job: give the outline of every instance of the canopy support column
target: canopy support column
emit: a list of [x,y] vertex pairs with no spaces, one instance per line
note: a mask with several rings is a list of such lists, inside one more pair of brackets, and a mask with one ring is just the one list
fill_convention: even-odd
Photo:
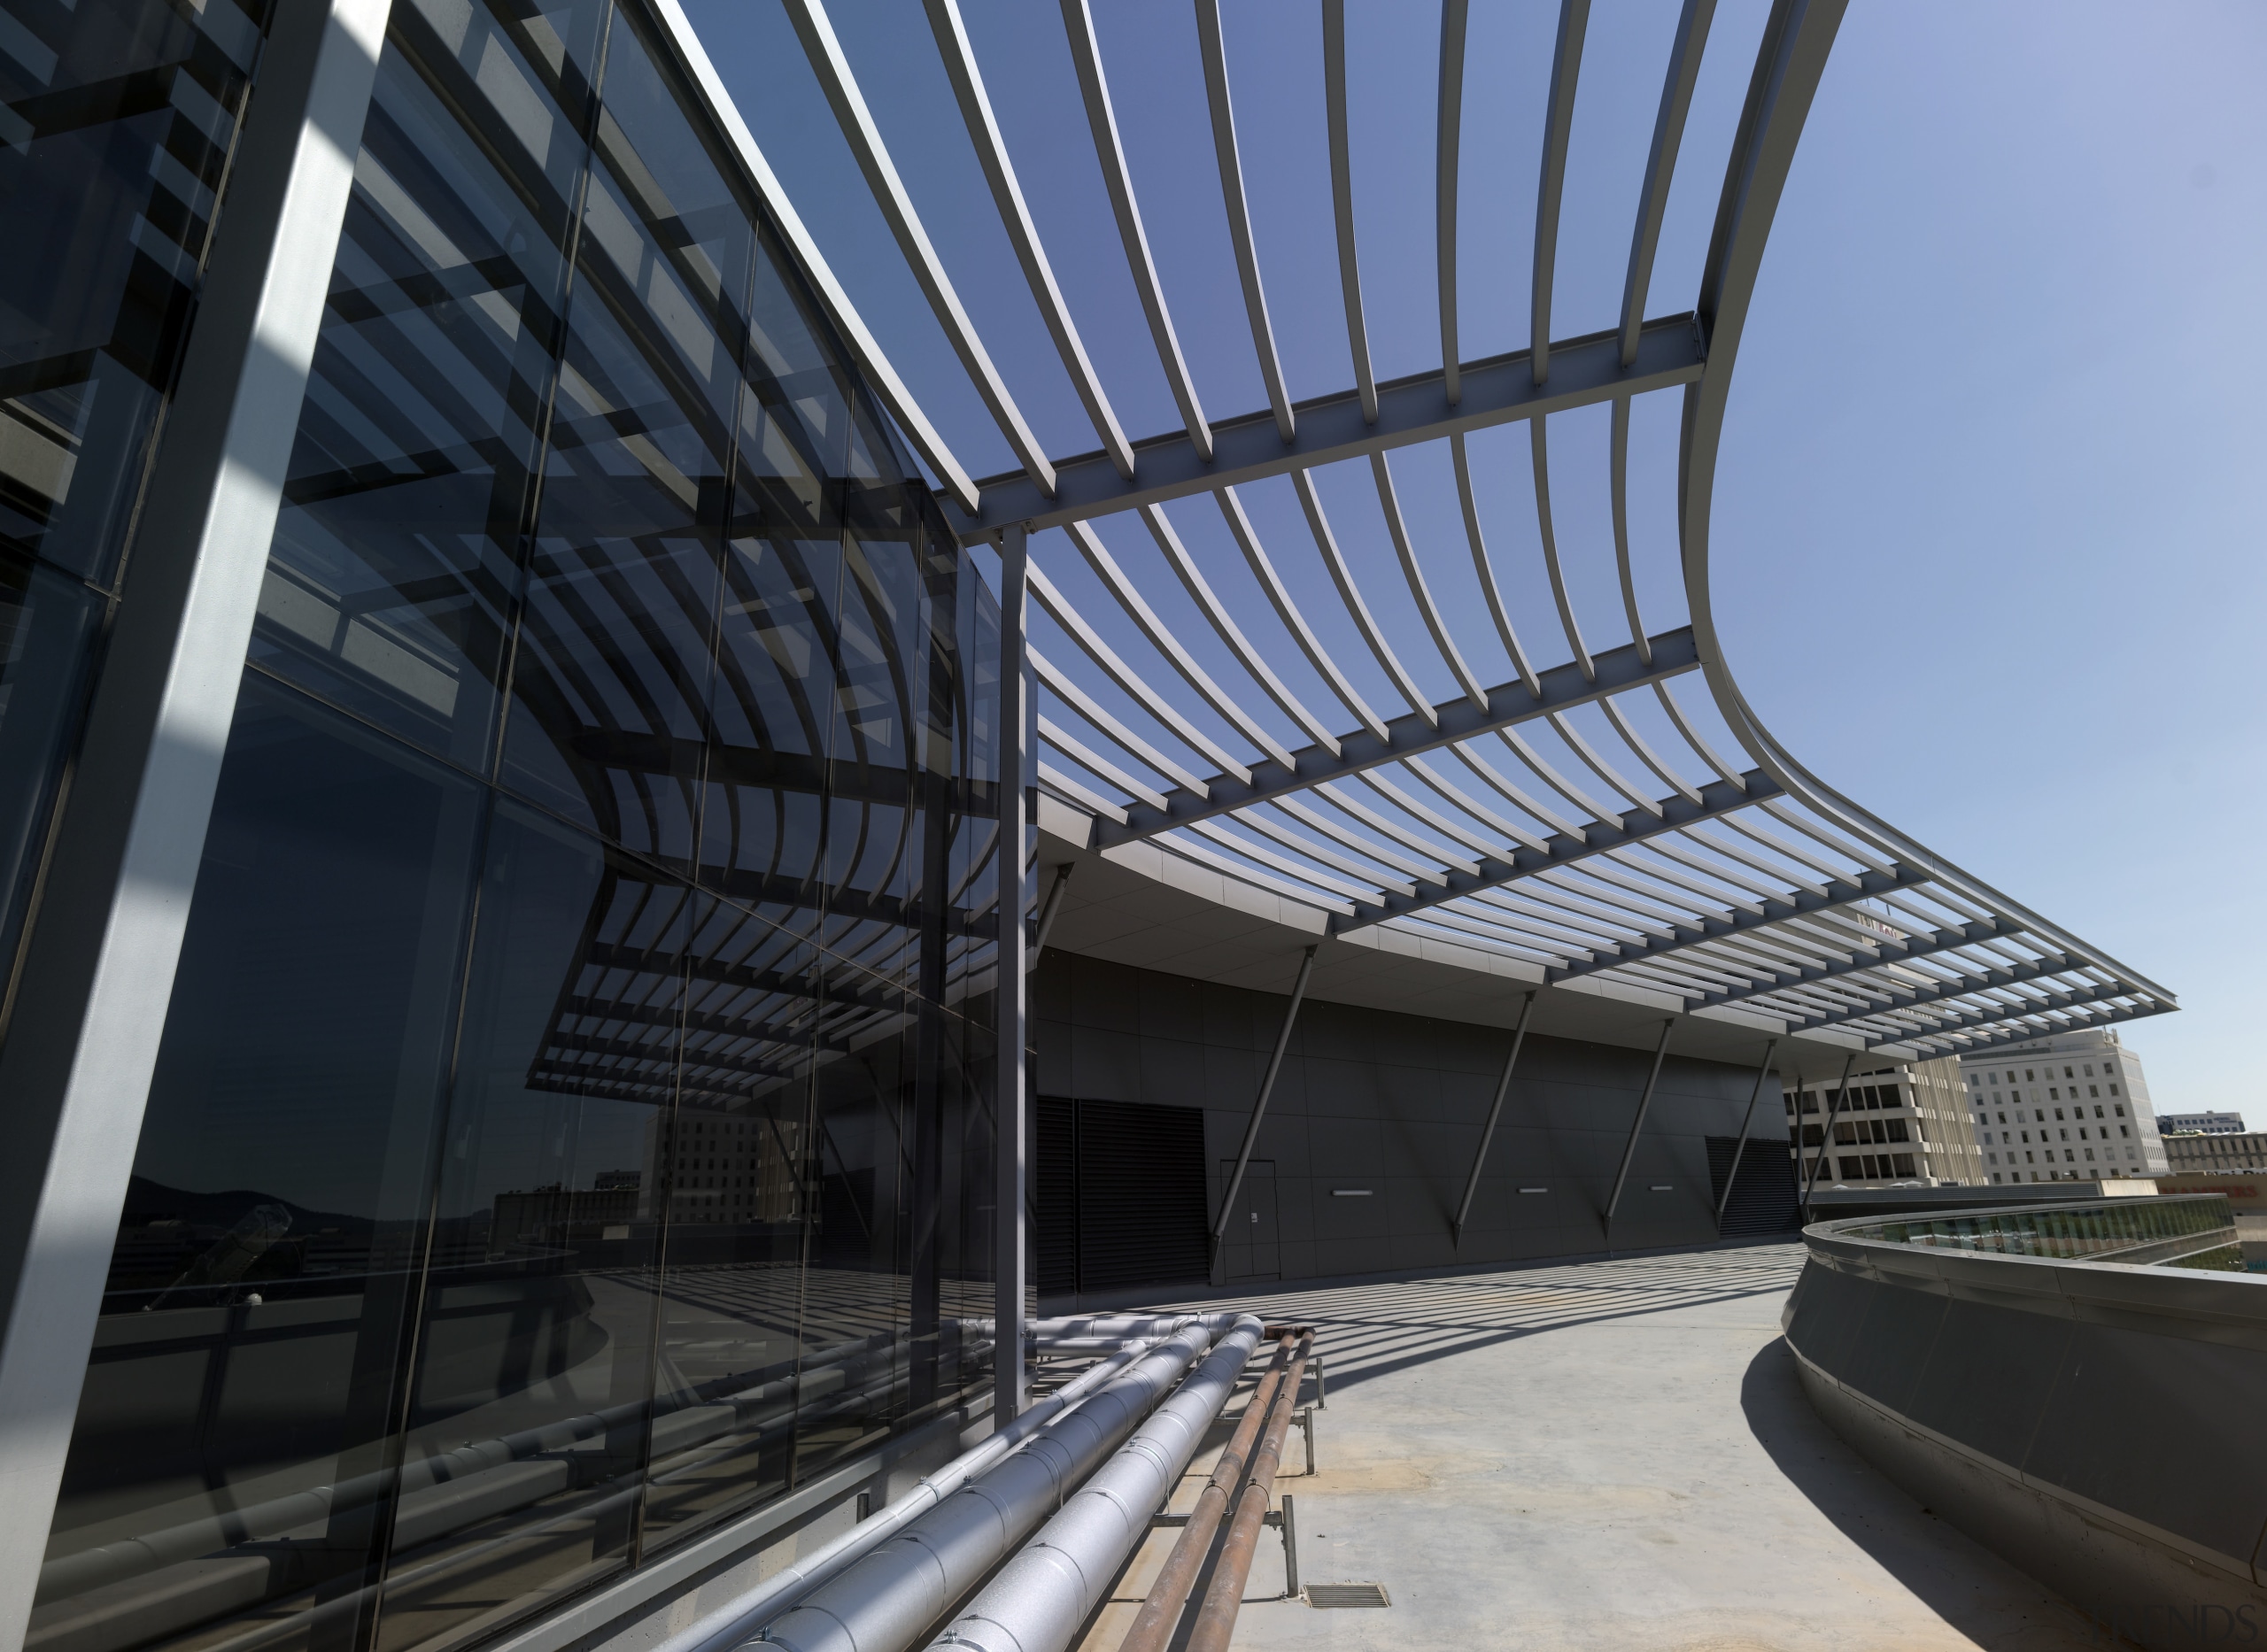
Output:
[[1008,527],[1002,537],[998,762],[997,1043],[994,1108],[995,1173],[994,1426],[1004,1427],[1022,1411],[1026,1385],[1024,1334],[1027,1275],[1027,1136],[1025,1021],[1027,991],[1024,867],[1028,809],[1025,786],[1027,535],[1023,524]]
[[1605,1239],[1610,1252],[1612,1225],[1663,1062],[1675,1019],[1672,1017],[1665,1022],[1650,1071],[1644,1086],[1605,1215]]
[[1731,1162],[1716,1210],[1716,1221],[1721,1237],[1723,1218],[1744,1153],[1748,1133],[1765,1079],[1768,1076],[1779,1038],[1774,1038],[1768,1043],[1758,1069],[1750,1101],[1743,1120]]
[[1833,1146],[1833,1131],[1847,1094],[1849,1075],[1855,1060],[1855,1052],[1846,1057],[1836,1097],[1822,1127],[1822,1141],[1817,1154],[1809,1166],[1803,1190],[1803,1216],[1807,1221],[1809,1207],[1818,1174]]
[[1452,1224],[1452,1246],[1460,1247],[1460,1238],[1482,1176],[1485,1160],[1505,1105],[1516,1064],[1520,1053],[1536,994],[1533,989],[1526,993],[1513,1039],[1476,1152],[1474,1160]]
[[1318,946],[1311,945],[1304,950],[1281,1026],[1258,1092],[1222,1202],[1213,1232],[1211,1272],[1214,1284],[1223,1283],[1225,1236],[1273,1087],[1284,1058],[1308,984]]

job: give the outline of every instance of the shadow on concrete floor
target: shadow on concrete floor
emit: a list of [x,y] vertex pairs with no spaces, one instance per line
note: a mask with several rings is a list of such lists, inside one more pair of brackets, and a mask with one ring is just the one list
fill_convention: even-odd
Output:
[[[2110,1647],[2125,1645],[2041,1583],[2008,1563],[1925,1509],[1840,1439],[1819,1417],[1801,1386],[1793,1354],[1783,1338],[1774,1338],[1749,1362],[1741,1382],[1740,1403],[1751,1432],[1787,1480],[1845,1535],[1951,1626],[1982,1647],[2046,1644]],[[2038,1597],[2037,1620],[2010,1633],[2007,1595],[2028,1590]],[[1979,1590],[1977,1579],[2003,1573],[2008,1588]]]
[[1804,1254],[1799,1243],[1779,1243],[1597,1261],[1539,1264],[1492,1272],[1395,1279],[1335,1288],[1271,1286],[1265,1293],[1240,1298],[1232,1292],[1155,1308],[1154,1312],[1190,1311],[1234,1304],[1282,1323],[1314,1323],[1329,1389],[1345,1389],[1428,1363],[1544,1332],[1788,1291],[1800,1269]]

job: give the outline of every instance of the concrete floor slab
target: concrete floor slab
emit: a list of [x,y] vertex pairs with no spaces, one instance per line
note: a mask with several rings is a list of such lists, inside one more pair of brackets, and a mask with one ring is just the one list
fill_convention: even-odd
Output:
[[[1914,1503],[1825,1429],[1799,1389],[1777,1319],[1803,1255],[1790,1243],[1250,1298],[1257,1312],[1316,1324],[1329,1389],[1318,1417],[1319,1473],[1307,1478],[1296,1432],[1277,1489],[1295,1497],[1303,1582],[1376,1581],[1391,1597],[1387,1610],[1320,1610],[1282,1597],[1283,1554],[1272,1532],[1265,1536],[1234,1639],[1239,1648],[1656,1649],[1672,1652],[1925,1652],[1969,1648],[2047,1652],[2106,1644],[2076,1609]],[[1163,1529],[1140,1550],[1081,1644],[1091,1652],[1114,1652],[1176,1532]],[[1228,1432],[1222,1426],[1172,1505],[1191,1504]]]

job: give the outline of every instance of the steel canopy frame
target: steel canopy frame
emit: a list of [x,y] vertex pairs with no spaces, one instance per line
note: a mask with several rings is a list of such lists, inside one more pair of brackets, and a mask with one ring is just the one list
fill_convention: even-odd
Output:
[[[1589,4],[1563,0],[1544,102],[1532,112],[1538,172],[1528,340],[1520,350],[1459,359],[1458,189],[1502,165],[1462,143],[1463,84],[1474,67],[1462,3],[1442,8],[1432,244],[1371,245],[1368,259],[1432,257],[1441,317],[1438,367],[1381,382],[1373,375],[1349,110],[1361,73],[1337,0],[1320,8],[1322,100],[1350,387],[1298,401],[1288,387],[1283,313],[1269,306],[1234,96],[1239,64],[1215,0],[1195,0],[1198,64],[1232,265],[1265,407],[1211,419],[1197,397],[1150,245],[1103,48],[1085,0],[1059,0],[1085,129],[1062,139],[1091,143],[1145,330],[1184,428],[1131,443],[1058,283],[954,0],[924,0],[976,161],[1047,338],[979,337],[884,138],[888,106],[867,98],[822,0],[790,0],[814,73],[952,351],[1023,469],[976,482],[879,355],[736,113],[721,115],[751,181],[780,209],[793,251],[829,298],[967,541],[1029,534],[1043,789],[1092,818],[1097,848],[1140,843],[1322,911],[1331,935],[1379,924],[1466,950],[1536,986],[1577,980],[1685,1013],[1724,1013],[1907,1060],[2168,1011],[2172,994],[1924,848],[1815,779],[1776,740],[1742,694],[1718,639],[1708,560],[1714,476],[1733,371],[1772,224],[1845,0],[1776,0],[1757,37],[1745,107],[1728,150],[1696,157],[1685,128],[1705,54],[1750,49],[1716,27],[1714,0],[1686,0],[1662,43],[1665,72],[1612,330],[1552,338],[1564,168],[1585,120],[1578,96]],[[1676,570],[1690,624],[1646,625],[1630,507],[1633,408],[1677,395]],[[1466,436],[1524,421],[1547,604],[1513,601],[1487,535],[1491,471]],[[1583,477],[1549,428],[1554,415],[1606,406],[1612,568],[1576,574],[1607,548],[1558,531],[1551,497]],[[1719,196],[1712,237],[1689,312],[1645,321],[1668,198],[1680,170]],[[1000,363],[1059,361],[1103,448],[1057,459],[1038,450]],[[1288,480],[1327,582],[1297,580],[1238,491]],[[1463,545],[1430,544],[1403,502],[1428,449],[1452,473]],[[1332,520],[1315,475],[1365,460],[1384,531]],[[1234,606],[1197,527],[1240,557],[1265,606]],[[704,90],[722,89],[670,0],[657,1]],[[1157,547],[1163,580],[1107,543],[1128,529]],[[1587,606],[1600,573],[1621,597],[1619,614]],[[1442,600],[1467,565],[1482,604]],[[1379,616],[1403,612],[1421,623],[1389,632]]]
[[1210,459],[1183,433],[1149,438],[1134,444],[1134,477],[1123,478],[1103,452],[1055,462],[1052,490],[1026,471],[979,481],[979,509],[972,515],[949,501],[947,514],[965,542],[982,542],[1014,521],[1041,529],[1195,495],[1628,396],[1694,383],[1706,363],[1696,317],[1683,313],[1644,325],[1635,362],[1621,362],[1618,331],[1596,334],[1553,346],[1550,384],[1536,383],[1530,351],[1460,364],[1460,395],[1451,401],[1445,369],[1376,385],[1374,416],[1366,414],[1359,389],[1291,405],[1296,433],[1283,437],[1274,413],[1265,411],[1212,423]]
[[1289,764],[1272,760],[1252,765],[1248,780],[1223,774],[1207,781],[1201,793],[1182,787],[1166,795],[1163,805],[1130,807],[1126,825],[1100,830],[1097,840],[1104,845],[1139,839],[1456,744],[1460,741],[1590,703],[1625,688],[1664,681],[1699,665],[1688,630],[1652,638],[1649,663],[1633,645],[1600,658],[1598,673],[1588,680],[1572,665],[1556,668],[1540,677],[1536,691],[1518,682],[1487,691],[1485,709],[1462,699],[1394,720],[1382,739],[1364,730],[1338,737],[1335,751],[1317,745],[1291,754]]

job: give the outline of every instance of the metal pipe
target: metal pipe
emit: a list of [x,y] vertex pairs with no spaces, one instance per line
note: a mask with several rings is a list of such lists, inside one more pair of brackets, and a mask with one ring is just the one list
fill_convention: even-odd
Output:
[[1111,1352],[1126,1345],[1130,1339],[1121,1336],[1098,1336],[1095,1337],[1045,1337],[1027,1339],[1027,1351],[1041,1355],[1085,1355]]
[[1014,1422],[922,1480],[906,1495],[804,1558],[797,1560],[763,1581],[753,1593],[737,1597],[665,1640],[652,1652],[729,1652],[757,1633],[764,1623],[828,1582],[954,1494],[1104,1384],[1154,1345],[1145,1342],[1131,1342],[1023,1412]]
[[1661,1067],[1675,1021],[1673,1017],[1665,1023],[1605,1215],[1605,1239],[1610,1250],[1612,1224]]
[[1246,1129],[1213,1232],[1212,1269],[1216,1280],[1223,1266],[1222,1251],[1226,1231],[1276,1078],[1286,1054],[1310,977],[1318,946],[1311,945],[1304,949],[1286,1013]]
[[1163,1652],[1180,1620],[1214,1534],[1243,1475],[1251,1448],[1263,1424],[1271,1417],[1295,1340],[1288,1333],[1279,1339],[1275,1358],[1248,1403],[1236,1431],[1223,1453],[1119,1648],[1119,1652]]
[[[1027,578],[1027,532],[1020,522],[1007,528],[1001,539],[998,782],[996,1008],[994,1127],[994,1321],[1000,1326],[1021,1326],[1025,1318],[1028,1259],[1026,1235],[1027,1136],[1025,1028],[1027,984],[1023,872],[1027,824],[1025,763]],[[1006,1427],[1021,1409],[1027,1385],[1023,1337],[1002,1333],[994,1338],[994,1413],[995,1426]]]
[[[1024,1447],[940,1503],[762,1627],[762,1640],[799,1652],[855,1647],[861,1652],[903,1652],[1057,1509],[1078,1505],[1129,1455],[1154,1468],[1164,1454],[1157,1441],[1188,1432],[1190,1448],[1260,1338],[1261,1322],[1247,1315],[1218,1345],[1194,1374],[1166,1397],[1213,1338],[1205,1327],[1193,1326],[1160,1346]],[[1139,1504],[1142,1520],[1157,1500],[1152,1494]],[[1006,1577],[1028,1556],[1010,1561]],[[1135,1439],[1110,1457],[1131,1432]]]
[[1452,1224],[1452,1247],[1460,1247],[1460,1238],[1482,1173],[1485,1159],[1508,1094],[1508,1090],[1521,1048],[1536,995],[1531,989],[1525,996],[1510,1052],[1507,1056],[1475,1155],[1474,1161]]
[[[1217,1335],[1224,1332],[1243,1316],[1242,1310],[1172,1315],[1070,1316],[1025,1321],[1023,1336],[1027,1348],[1039,1347],[1050,1351],[1112,1349],[1134,1339],[1162,1339],[1193,1326],[1203,1326]],[[989,1318],[963,1317],[956,1322],[963,1336],[987,1343],[995,1333],[995,1322]]]
[[[1832,1131],[1847,1095],[1849,1076],[1854,1062],[1856,1052],[1846,1056],[1835,1100],[1823,1124],[1819,1152],[1809,1166],[1809,1173],[1804,1183],[1803,1214],[1807,1218],[1818,1173],[1834,1144]],[[1800,1116],[1799,1110],[1797,1116],[1799,1127]],[[1799,1155],[1799,1128],[1798,1135]]]
[[[1051,1342],[1070,1337],[1160,1338],[1172,1335],[1193,1324],[1202,1324],[1221,1333],[1243,1316],[1241,1310],[1212,1313],[1168,1316],[1122,1315],[1069,1316],[1031,1321],[1026,1326],[1026,1337]],[[963,1322],[975,1333],[987,1336],[993,1329],[990,1321]]]
[[[1149,1529],[1149,1517],[1180,1477],[1206,1430],[1221,1409],[1262,1333],[1260,1320],[1248,1316],[1140,1432],[1081,1487],[930,1645],[976,1647],[986,1652],[1062,1652],[1101,1601],[1129,1555]],[[894,1652],[891,1644],[860,1634],[848,1641],[832,1638],[824,1643],[830,1652],[849,1644],[861,1652]],[[933,1575],[944,1556],[941,1547],[927,1570]]]
[[1249,1479],[1237,1502],[1234,1517],[1209,1587],[1187,1643],[1188,1652],[1226,1652],[1272,1494],[1272,1487],[1299,1383],[1313,1341],[1311,1331],[1302,1338],[1286,1383],[1279,1392]]
[[1754,1112],[1779,1039],[1776,1037],[1769,1040],[1757,1074],[1750,1101],[1743,1119],[1731,1162],[1716,1209],[1716,1219],[1721,1237],[1722,1222],[1741,1161]]

